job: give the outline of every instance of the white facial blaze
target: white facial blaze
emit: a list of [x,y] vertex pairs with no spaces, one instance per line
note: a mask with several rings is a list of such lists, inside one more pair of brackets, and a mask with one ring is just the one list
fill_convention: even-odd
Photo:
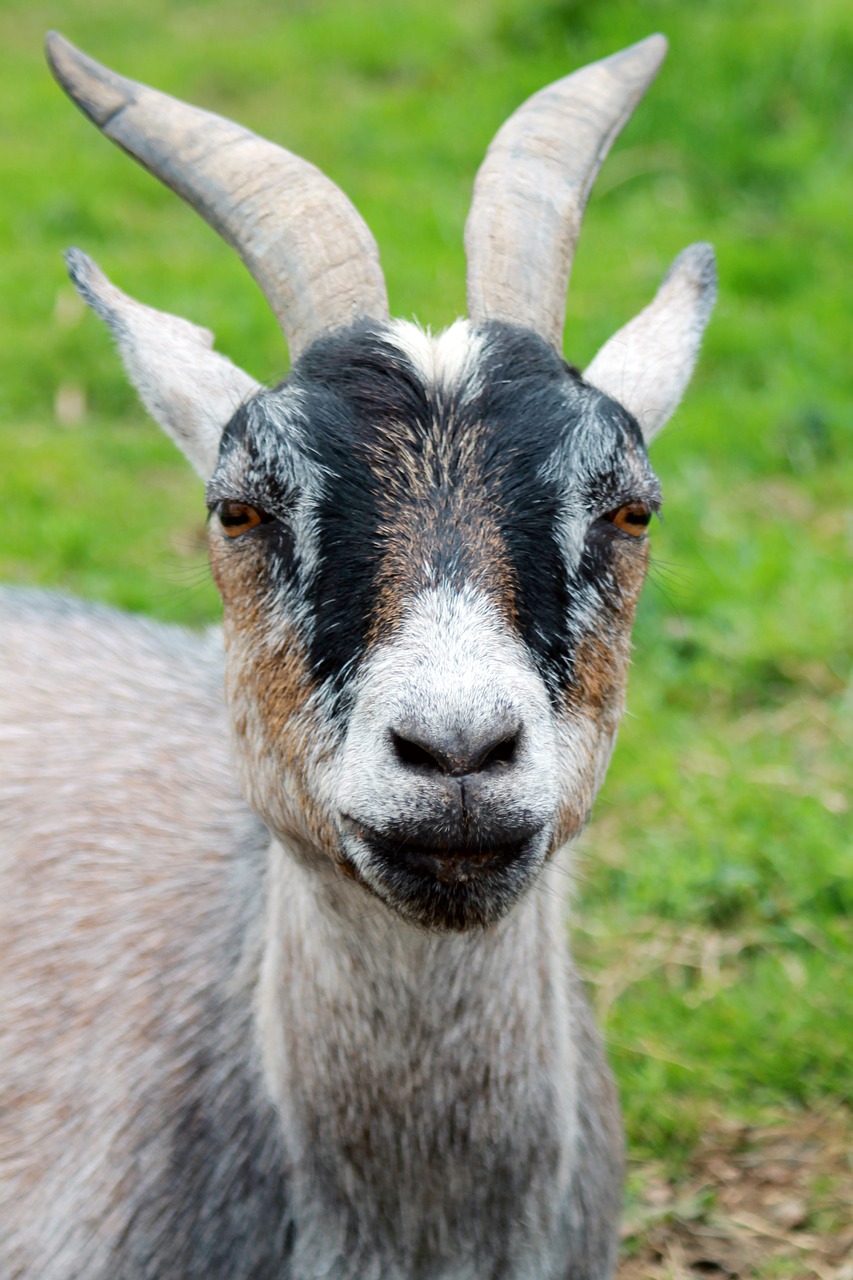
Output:
[[403,768],[392,749],[392,726],[415,721],[425,734],[438,736],[462,727],[467,733],[487,735],[491,725],[517,724],[520,733],[518,757],[506,778],[499,775],[488,785],[490,801],[509,819],[525,814],[546,826],[553,817],[558,791],[555,727],[545,688],[523,648],[491,602],[473,590],[454,591],[446,587],[427,590],[416,599],[394,639],[376,650],[366,663],[342,751],[338,779],[339,812],[379,832],[392,823],[415,821],[430,807],[431,783],[417,772]]

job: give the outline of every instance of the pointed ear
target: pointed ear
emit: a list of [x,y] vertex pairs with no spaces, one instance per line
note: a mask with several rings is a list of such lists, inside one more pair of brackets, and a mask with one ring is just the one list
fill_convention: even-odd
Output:
[[699,243],[686,248],[674,262],[650,305],[615,334],[600,350],[583,375],[587,381],[629,410],[638,421],[647,445],[675,411],[693,371],[703,334],[716,298],[716,271],[714,253],[710,245]]
[[205,481],[215,469],[222,431],[237,409],[261,387],[226,358],[212,350],[213,334],[183,319],[154,310],[128,297],[113,285],[88,256],[74,248],[65,254],[69,276],[83,299],[108,326],[116,342],[130,378],[146,408],[180,448]]

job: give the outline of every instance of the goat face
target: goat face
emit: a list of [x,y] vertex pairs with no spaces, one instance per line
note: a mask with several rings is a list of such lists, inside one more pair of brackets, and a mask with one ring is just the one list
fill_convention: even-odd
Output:
[[126,298],[77,250],[68,258],[79,291],[110,326],[144,402],[208,481],[213,571],[225,605],[229,698],[245,792],[273,830],[314,866],[348,873],[404,916],[427,928],[460,929],[490,924],[512,905],[548,857],[583,825],[609,757],[623,702],[631,620],[646,564],[645,525],[660,495],[643,446],[674,411],[689,378],[716,291],[713,253],[701,244],[681,253],[651,304],[603,346],[583,378],[560,358],[567,278],[588,191],[610,143],[657,71],[666,45],[658,35],[568,76],[530,98],[499,130],[479,171],[466,230],[470,322],[460,321],[438,339],[390,319],[377,248],[367,227],[339,190],[312,166],[233,124],[115,75],[52,35],[48,54],[60,82],[105,133],[173,187],[236,246],[270,300],[289,340],[294,372],[279,389],[267,392],[211,348],[211,334]]
[[[546,857],[583,825],[610,753],[622,706],[630,625],[647,558],[644,522],[660,498],[637,425],[626,411],[591,387],[535,334],[506,325],[458,323],[435,340],[406,324],[357,327],[313,344],[278,391],[258,395],[230,421],[209,487],[213,571],[225,604],[230,697],[246,791],[276,833],[331,858],[404,916],[429,927],[461,929],[494,922],[530,884]],[[635,521],[613,518],[627,508]]]

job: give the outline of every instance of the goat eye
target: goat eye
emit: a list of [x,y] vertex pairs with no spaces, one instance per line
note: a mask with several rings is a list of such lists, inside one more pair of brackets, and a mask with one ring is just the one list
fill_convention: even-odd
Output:
[[615,511],[608,513],[605,518],[623,533],[638,538],[643,536],[651,520],[651,510],[649,506],[642,502],[627,503]]
[[236,538],[261,524],[265,518],[261,512],[249,505],[232,501],[223,501],[217,504],[216,511],[224,532],[229,538]]

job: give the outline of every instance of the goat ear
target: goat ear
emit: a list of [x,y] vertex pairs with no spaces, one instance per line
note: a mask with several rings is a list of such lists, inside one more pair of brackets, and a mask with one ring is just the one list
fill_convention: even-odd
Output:
[[237,409],[260,388],[258,384],[226,358],[212,350],[213,334],[187,320],[154,310],[130,298],[112,284],[89,256],[74,248],[65,254],[69,276],[83,299],[108,326],[116,342],[130,379],[149,412],[177,444],[204,480],[208,479],[215,468],[222,431]]
[[703,334],[716,298],[716,271],[714,253],[710,245],[699,243],[686,248],[675,260],[652,302],[603,346],[584,373],[586,380],[629,410],[638,421],[647,445],[674,412],[689,381],[698,353]]

